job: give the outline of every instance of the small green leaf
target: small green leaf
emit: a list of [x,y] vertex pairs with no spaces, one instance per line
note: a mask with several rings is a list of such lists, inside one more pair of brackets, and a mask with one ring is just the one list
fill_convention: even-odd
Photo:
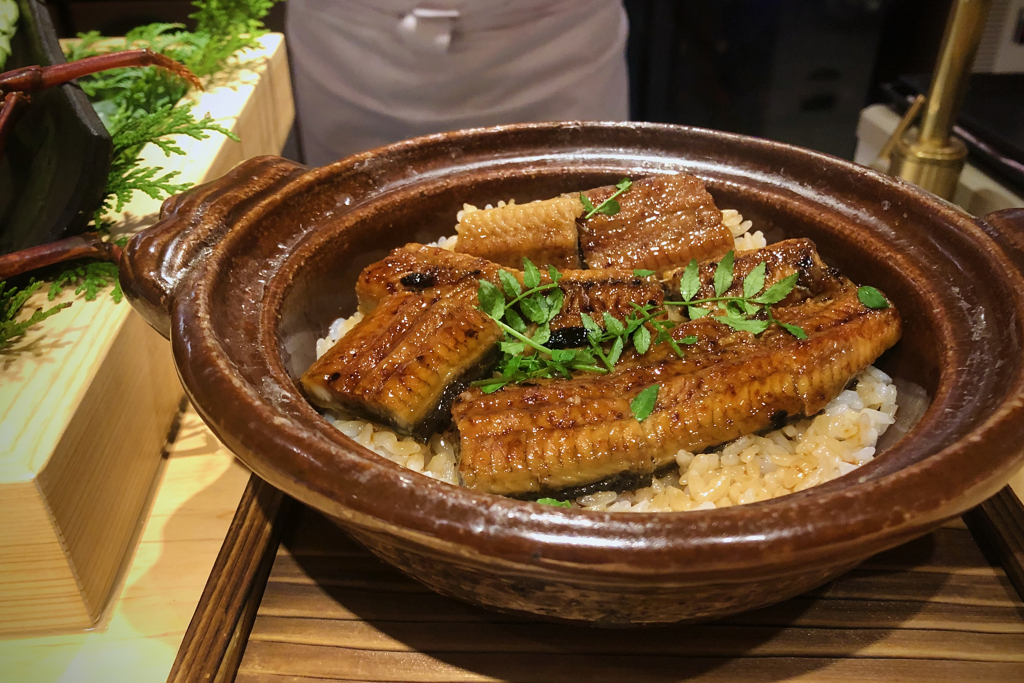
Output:
[[689,335],[680,340],[679,339],[679,343],[690,345],[697,343],[697,337],[693,335]]
[[501,351],[512,356],[517,356],[525,351],[526,345],[522,342],[503,341],[500,344]]
[[502,377],[509,378],[519,370],[521,364],[524,359],[524,357],[520,355],[514,355],[509,358],[502,372]]
[[611,216],[617,214],[620,210],[620,204],[614,199],[620,195],[631,187],[632,182],[629,178],[624,178],[616,184],[616,190],[596,208],[581,192],[580,197],[586,211],[583,217],[584,221],[590,218],[596,213],[600,213]]
[[537,324],[542,324],[548,321],[547,310],[547,302],[541,297],[528,297],[520,301],[520,308],[524,315],[531,321]]
[[573,349],[557,349],[550,351],[550,356],[553,361],[560,363],[568,363],[575,359],[576,355],[576,351]]
[[588,349],[581,348],[575,350],[574,365],[591,366],[598,362],[593,353]]
[[741,302],[734,301],[730,301],[723,304],[719,303],[719,308],[724,309],[728,318],[741,319],[745,318],[746,314],[745,308],[741,304]]
[[639,326],[633,335],[633,340],[634,346],[639,354],[643,355],[647,352],[650,346],[651,338],[650,332],[646,326]]
[[623,338],[620,336],[615,339],[611,351],[607,354],[608,361],[611,365],[615,365],[619,359],[623,350],[624,346]]
[[742,301],[741,304],[747,315],[754,315],[758,313],[761,309],[761,307],[753,304],[748,301]]
[[641,422],[651,415],[655,406],[660,386],[657,384],[653,384],[642,391],[631,401],[630,405],[631,411],[636,419]]
[[558,283],[562,279],[563,275],[552,265],[547,265],[547,271],[553,283]]
[[509,326],[521,334],[527,332],[527,326],[520,315],[514,309],[505,309],[505,320]]
[[532,337],[532,341],[538,344],[542,345],[546,344],[550,337],[550,330],[549,325],[545,324],[538,328]]
[[704,308],[693,306],[687,306],[687,314],[690,320],[695,320],[706,316],[710,314],[710,310]]
[[788,332],[800,340],[807,339],[807,335],[801,327],[775,320],[776,323]]
[[536,503],[555,507],[568,508],[572,508],[572,503],[569,501],[561,501],[551,498],[540,498],[535,501]]
[[765,293],[753,300],[753,303],[762,304],[774,304],[779,302],[786,298],[794,287],[800,274],[794,273],[782,280],[770,286]]
[[717,265],[713,280],[716,296],[721,296],[730,288],[733,278],[734,251],[730,250],[720,261]]
[[539,371],[542,365],[540,356],[536,354],[529,356],[520,356],[521,360],[518,366],[517,371],[525,377],[531,376]]
[[623,323],[606,311],[603,316],[603,318],[605,325],[605,329],[611,334],[617,336],[624,334],[625,330]]
[[524,284],[527,289],[533,289],[540,285],[540,274],[538,268],[528,258],[524,257],[523,259],[524,273]]
[[766,262],[761,262],[744,278],[743,285],[743,296],[746,298],[751,298],[757,295],[764,287],[765,282],[766,266]]
[[564,301],[564,295],[561,289],[557,288],[549,291],[546,298],[547,298],[548,309],[547,314],[549,320],[553,319],[561,311]]
[[501,291],[493,284],[486,280],[481,280],[479,285],[478,294],[478,298],[481,310],[495,320],[500,320],[503,316],[505,312],[505,298]]
[[521,287],[518,281],[511,272],[505,270],[501,270],[498,275],[505,293],[508,298],[514,298],[519,296],[522,292]]
[[699,290],[700,286],[699,273],[699,265],[694,258],[687,266],[681,279],[680,284],[680,294],[683,301],[690,301]]
[[495,380],[486,380],[481,383],[474,383],[474,385],[481,389],[484,394],[489,394],[495,392],[508,384],[509,380],[505,379],[499,379]]
[[585,210],[588,214],[592,214],[596,212],[596,208],[588,198],[581,192],[579,196]]
[[646,277],[654,275],[655,271],[651,270],[641,269],[633,269],[633,275],[637,277]]
[[860,286],[857,291],[858,298],[863,305],[871,309],[885,309],[889,307],[889,303],[883,294],[876,288],[869,286]]
[[729,326],[739,331],[745,331],[750,332],[756,335],[765,331],[770,324],[768,321],[732,318],[724,316],[720,316],[715,320]]
[[591,335],[595,334],[599,335],[604,332],[601,327],[597,324],[589,314],[585,313],[581,313],[580,315],[583,327],[585,327]]

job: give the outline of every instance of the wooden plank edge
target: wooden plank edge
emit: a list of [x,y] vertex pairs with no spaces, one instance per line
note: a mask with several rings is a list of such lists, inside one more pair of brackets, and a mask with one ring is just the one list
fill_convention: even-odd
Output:
[[228,683],[234,680],[276,552],[284,522],[290,517],[292,501],[281,492],[255,475],[251,475],[192,619],[184,636],[168,678],[168,683],[191,683],[195,681],[211,681]]
[[[252,628],[255,622],[266,584],[277,555],[268,547],[261,561],[258,569],[253,579],[252,586],[243,610],[214,679],[214,683],[232,683],[236,676],[249,640]],[[291,499],[285,501],[286,507],[292,505]],[[277,542],[271,545],[277,545],[280,535]]]
[[964,515],[964,519],[979,545],[988,557],[1002,566],[1010,582],[1020,596],[1024,599],[1024,505],[1012,489],[1008,485],[989,499]]

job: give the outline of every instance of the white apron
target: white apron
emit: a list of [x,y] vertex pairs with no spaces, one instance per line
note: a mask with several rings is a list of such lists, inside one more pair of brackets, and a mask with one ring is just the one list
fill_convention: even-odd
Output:
[[628,24],[620,0],[357,0],[289,0],[287,34],[304,153],[308,164],[322,165],[357,152],[418,135],[470,127],[547,120],[625,120],[628,116],[628,87],[625,52]]

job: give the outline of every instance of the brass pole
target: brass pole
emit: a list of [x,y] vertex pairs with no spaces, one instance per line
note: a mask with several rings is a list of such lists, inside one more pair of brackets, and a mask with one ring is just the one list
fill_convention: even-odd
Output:
[[932,79],[919,132],[901,136],[896,142],[890,162],[890,173],[914,183],[946,199],[952,199],[967,153],[965,144],[950,134],[967,86],[969,74],[991,4],[991,0],[955,0],[946,26],[938,61]]

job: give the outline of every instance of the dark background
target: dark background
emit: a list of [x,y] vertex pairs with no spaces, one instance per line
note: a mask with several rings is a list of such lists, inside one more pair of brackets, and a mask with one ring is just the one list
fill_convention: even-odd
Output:
[[[631,81],[631,109],[632,119],[693,125],[771,138],[852,159],[858,114],[866,104],[886,100],[882,85],[909,73],[930,73],[934,63],[951,0],[624,0],[632,24],[628,52]],[[51,0],[54,17],[64,37],[95,29],[106,35],[121,35],[133,26],[159,21],[189,23],[190,2],[186,0]],[[286,3],[277,5],[266,22],[271,30],[283,32]]]

